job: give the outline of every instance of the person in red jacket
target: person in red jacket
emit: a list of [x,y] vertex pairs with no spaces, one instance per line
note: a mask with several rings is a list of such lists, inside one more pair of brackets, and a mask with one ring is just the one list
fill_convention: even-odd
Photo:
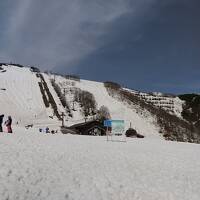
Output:
[[6,127],[7,127],[7,131],[8,133],[12,133],[12,129],[11,124],[12,126],[12,120],[11,116],[8,116],[8,118],[5,123]]

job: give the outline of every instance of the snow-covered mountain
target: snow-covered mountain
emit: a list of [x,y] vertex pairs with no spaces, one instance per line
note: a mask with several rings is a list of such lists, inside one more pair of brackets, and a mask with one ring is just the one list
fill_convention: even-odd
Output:
[[[109,109],[110,113],[112,119],[120,119],[125,120],[125,126],[127,130],[130,126],[130,122],[132,126],[132,127],[136,129],[137,131],[146,136],[153,137],[159,137],[159,129],[156,124],[154,118],[148,112],[144,113],[137,113],[136,108],[137,110],[137,107],[131,106],[123,102],[117,100],[110,96],[105,88],[103,83],[95,82],[94,81],[80,80],[81,81],[68,80],[63,77],[58,76],[55,81],[62,87],[60,88],[68,88],[67,94],[67,99],[70,104],[71,109],[73,106],[73,95],[74,89],[78,88],[85,91],[88,91],[93,94],[95,99],[97,103],[97,109],[104,105],[105,106]],[[81,110],[78,106],[79,109],[76,109],[76,111],[72,111],[73,118],[69,117],[67,121],[66,120],[66,125],[71,125],[78,122],[82,122],[84,121],[84,117],[81,112]],[[45,77],[46,79],[51,78],[51,76],[46,75]]]
[[[15,66],[8,66],[2,66],[3,69],[0,72],[0,97],[1,113],[13,116],[14,121],[22,125],[31,124],[37,125],[44,123],[44,124],[59,123],[55,116],[53,120],[48,116],[53,116],[53,111],[51,107],[47,108],[45,107],[38,84],[41,80],[36,75],[36,73],[30,71],[30,68],[22,68]],[[55,79],[55,82],[60,85],[61,89],[66,92],[66,97],[72,112],[72,117],[66,116],[65,125],[68,126],[78,123],[84,122],[85,118],[82,113],[80,107],[76,102],[76,111],[72,110],[73,105],[74,91],[78,88],[82,90],[88,91],[93,94],[97,105],[97,110],[103,105],[109,108],[112,119],[121,119],[126,121],[126,129],[129,128],[130,124],[139,132],[147,136],[159,137],[159,127],[156,125],[155,120],[149,113],[142,114],[136,113],[136,107],[128,105],[111,97],[102,83],[84,80],[76,81],[67,79],[61,76],[42,74],[57,105],[59,113],[65,112],[66,115],[65,109],[62,105],[51,83],[51,79]]]
[[[188,136],[189,127],[181,117],[182,105],[185,101],[181,101],[178,97],[161,95],[160,93],[154,94],[141,93],[125,88],[121,88],[120,91],[115,91],[109,92],[109,89],[103,83],[78,79],[71,77],[66,77],[53,74],[40,73],[32,68],[10,65],[1,65],[0,72],[0,104],[1,108],[0,113],[7,115],[11,115],[18,126],[24,126],[32,123],[35,127],[46,126],[44,125],[60,127],[61,123],[61,114],[65,114],[65,126],[71,126],[71,125],[87,121],[96,118],[95,114],[89,114],[86,116],[83,111],[82,101],[75,101],[75,95],[81,91],[86,91],[93,95],[97,112],[103,105],[108,108],[112,119],[119,119],[125,121],[125,127],[127,130],[130,126],[138,132],[146,137],[151,137],[162,138],[164,134],[166,139],[185,141],[190,141],[191,136]],[[191,142],[195,141],[196,133],[192,138]],[[55,87],[60,90],[57,92]],[[63,103],[63,99],[64,97],[65,105]]]

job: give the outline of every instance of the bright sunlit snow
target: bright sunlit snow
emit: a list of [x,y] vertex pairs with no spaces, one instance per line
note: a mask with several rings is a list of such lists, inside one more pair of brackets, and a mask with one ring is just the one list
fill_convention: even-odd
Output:
[[120,142],[107,142],[105,137],[63,135],[59,134],[55,135],[47,135],[31,131],[26,131],[22,129],[15,129],[15,133],[11,135],[4,133],[0,134],[0,200],[12,199],[47,200],[63,200],[67,199],[94,200],[131,200],[135,199],[142,200],[198,200],[200,195],[200,162],[199,158],[200,150],[199,145],[183,143],[169,142],[155,139],[129,139],[126,143]]
[[58,126],[58,122],[57,119],[51,120],[48,115],[52,115],[52,110],[46,108],[43,102],[42,97],[38,84],[39,79],[36,77],[35,73],[32,73],[29,68],[22,68],[11,66],[2,66],[6,72],[0,74],[0,114],[5,114],[5,116],[11,115],[13,119],[14,123],[19,123],[20,125],[33,124],[38,125],[43,124],[47,124],[49,125],[54,124]]

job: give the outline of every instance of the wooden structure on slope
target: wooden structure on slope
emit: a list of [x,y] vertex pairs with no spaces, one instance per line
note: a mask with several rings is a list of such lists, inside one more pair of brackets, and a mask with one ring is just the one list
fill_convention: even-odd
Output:
[[76,124],[70,127],[69,128],[73,130],[76,130],[77,134],[84,135],[92,135],[99,136],[106,135],[106,129],[101,122],[95,120],[95,121],[86,122],[84,123]]

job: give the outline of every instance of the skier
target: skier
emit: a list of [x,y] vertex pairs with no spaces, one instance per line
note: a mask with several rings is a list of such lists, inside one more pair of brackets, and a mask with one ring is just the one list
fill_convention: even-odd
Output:
[[48,133],[49,133],[49,129],[50,128],[46,127],[45,132]]
[[4,115],[0,115],[0,132],[3,132],[2,124],[3,122]]
[[12,128],[11,127],[12,123],[12,119],[11,116],[8,116],[8,118],[5,123],[6,127],[7,127],[7,131],[8,133],[12,133]]

